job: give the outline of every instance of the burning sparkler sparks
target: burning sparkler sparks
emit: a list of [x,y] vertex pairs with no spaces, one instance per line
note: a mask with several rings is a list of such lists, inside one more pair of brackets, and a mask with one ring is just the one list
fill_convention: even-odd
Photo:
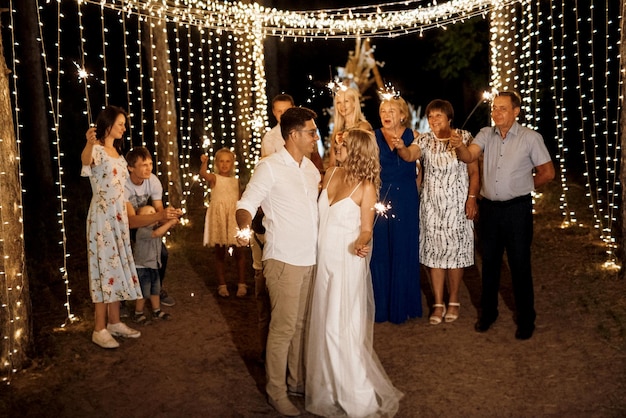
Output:
[[240,239],[244,239],[250,241],[250,240],[252,236],[252,232],[250,228],[248,227],[242,229],[238,229],[235,238]]
[[374,204],[374,210],[376,211],[377,217],[382,216],[387,217],[387,211],[392,208],[390,202],[385,203],[381,202],[378,202]]
[[400,92],[395,90],[395,87],[389,83],[384,87],[379,89],[378,92],[379,95],[381,100],[385,101],[387,100],[396,99],[400,98]]
[[341,80],[337,77],[335,79],[327,84],[327,88],[329,88],[333,94],[334,95],[338,94],[341,91],[346,91],[349,87]]
[[74,64],[77,70],[77,74],[79,82],[83,82],[85,90],[85,98],[86,106],[87,110],[88,122],[91,127],[92,123],[92,119],[90,102],[89,97],[88,77],[92,76],[94,74],[89,73],[85,68],[74,61]]

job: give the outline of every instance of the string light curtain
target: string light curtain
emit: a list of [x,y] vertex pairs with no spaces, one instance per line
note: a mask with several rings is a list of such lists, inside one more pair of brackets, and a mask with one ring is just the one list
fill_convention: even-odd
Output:
[[[60,145],[59,132],[67,130],[83,132],[92,121],[92,107],[102,108],[109,102],[129,109],[131,129],[128,139],[134,145],[155,146],[154,106],[148,96],[155,87],[150,77],[154,58],[153,50],[142,56],[143,21],[159,22],[170,37],[170,53],[179,123],[177,135],[181,151],[179,158],[186,196],[197,179],[189,170],[191,160],[206,151],[211,157],[220,146],[235,147],[238,140],[244,141],[245,158],[240,163],[251,169],[259,158],[260,138],[268,128],[263,40],[268,37],[305,42],[302,48],[315,48],[315,39],[390,38],[437,29],[475,17],[491,18],[495,13],[506,12],[510,18],[501,20],[491,30],[492,87],[510,86],[519,89],[524,99],[524,123],[541,130],[547,142],[556,144],[562,191],[561,206],[565,226],[579,224],[568,204],[570,179],[569,161],[576,156],[584,160],[586,185],[595,226],[606,245],[610,263],[614,263],[615,227],[618,210],[618,157],[620,152],[618,127],[620,75],[618,70],[619,0],[565,2],[530,0],[495,0],[409,1],[310,11],[283,11],[250,4],[218,2],[171,0],[77,0],[70,14],[59,12],[57,22],[40,19],[40,28],[58,24],[56,46],[47,52],[50,58],[48,84],[49,100],[54,126],[51,137],[56,147],[59,179],[59,222],[65,258],[59,262],[59,269],[67,284],[67,319],[74,319],[69,304],[70,289],[66,263],[63,168],[76,161],[67,161]],[[60,103],[81,88],[84,128],[64,126]],[[60,29],[60,21],[75,22],[80,31],[78,37],[66,36]],[[237,100],[250,109],[247,119],[238,119],[233,106]],[[240,97],[236,79],[252,85],[252,97]],[[68,2],[40,0],[39,9],[67,7]],[[13,62],[13,94],[16,105],[21,101],[16,88],[17,64]],[[237,138],[237,124],[245,124],[250,133],[248,138]],[[14,107],[18,144],[21,122],[18,105]],[[2,364],[10,370],[10,353],[0,353]],[[63,63],[62,45],[75,44],[64,51],[75,50]],[[577,73],[576,82],[562,82],[572,71]],[[511,65],[511,78],[501,78],[506,65]],[[41,32],[41,45],[55,44]],[[116,68],[116,62],[123,62],[124,68]]]

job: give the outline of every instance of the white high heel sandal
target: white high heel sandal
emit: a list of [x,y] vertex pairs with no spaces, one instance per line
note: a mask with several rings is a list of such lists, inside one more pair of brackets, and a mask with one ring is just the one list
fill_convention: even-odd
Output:
[[[448,323],[452,322],[458,319],[459,315],[458,313],[456,314],[452,314],[448,312],[444,317],[444,322]],[[447,305],[450,307],[457,307],[460,314],[460,303],[455,302],[451,302]]]
[[446,308],[444,304],[434,304],[433,307],[433,311],[437,308],[442,308],[443,310],[441,316],[432,315],[429,317],[429,321],[431,325],[436,325],[441,323],[443,319],[446,314]]

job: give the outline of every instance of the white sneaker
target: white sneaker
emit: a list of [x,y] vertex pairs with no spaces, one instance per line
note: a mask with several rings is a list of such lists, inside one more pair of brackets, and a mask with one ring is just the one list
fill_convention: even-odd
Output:
[[119,343],[113,338],[107,329],[103,329],[99,331],[93,331],[92,336],[92,342],[93,342],[103,348],[115,348],[119,347]]
[[120,322],[115,324],[108,324],[107,329],[111,335],[116,336],[128,338],[138,338],[142,334],[138,331],[129,327],[123,322]]

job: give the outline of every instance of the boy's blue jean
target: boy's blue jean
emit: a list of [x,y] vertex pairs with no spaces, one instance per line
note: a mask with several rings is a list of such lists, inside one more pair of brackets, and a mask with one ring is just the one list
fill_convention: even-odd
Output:
[[159,272],[157,269],[145,268],[137,268],[138,277],[140,282],[142,292],[144,299],[149,299],[151,295],[160,295],[161,285],[159,276]]

